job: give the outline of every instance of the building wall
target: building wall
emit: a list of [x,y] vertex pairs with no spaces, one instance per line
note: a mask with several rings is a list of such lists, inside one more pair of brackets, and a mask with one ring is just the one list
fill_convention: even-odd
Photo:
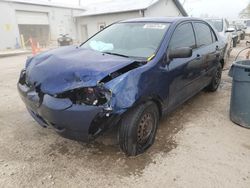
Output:
[[[142,14],[138,11],[127,12],[121,13],[116,13],[101,15],[73,18],[83,12],[82,10],[77,10],[68,8],[64,8],[44,6],[24,4],[10,2],[6,2],[0,1],[0,37],[5,40],[0,40],[0,51],[9,48],[16,48],[16,39],[20,45],[20,35],[16,18],[16,11],[21,10],[23,11],[40,12],[48,13],[50,36],[50,40],[52,44],[56,44],[56,41],[60,34],[69,34],[75,41],[80,42],[86,39],[82,34],[83,28],[82,26],[86,25],[86,33],[87,37],[90,37],[100,30],[100,25],[109,25],[117,21],[138,17],[142,17]],[[180,16],[181,14],[178,9],[175,5],[172,0],[161,0],[161,1],[148,8],[144,13],[144,16],[148,17],[163,16]]]
[[162,0],[157,3],[153,5],[146,10],[145,11],[145,17],[156,17],[154,16],[163,17],[179,16],[183,16],[172,0]]
[[[78,32],[78,38],[82,41],[86,40],[84,39],[86,38],[81,36],[82,28],[81,30],[82,25],[86,25],[87,26],[88,38],[100,30],[98,26],[101,22],[106,24],[106,26],[112,23],[120,20],[124,20],[133,18],[142,17],[142,14],[138,11],[134,11],[132,12],[120,13],[112,14],[108,14],[92,16],[79,17],[77,18]],[[153,5],[146,10],[144,12],[144,16],[147,17],[161,17],[178,16],[182,16],[182,15],[179,10],[173,2],[172,0],[162,0],[157,3]]]
[[0,2],[0,40],[0,50],[1,50],[9,48],[15,48],[16,41],[16,37],[19,43],[19,33],[15,17],[15,12],[12,6],[12,4],[5,2]]
[[85,39],[83,38],[81,34],[81,27],[82,25],[86,25],[87,27],[87,31],[88,37],[90,37],[100,30],[99,27],[100,24],[104,24],[107,26],[117,21],[119,21],[132,18],[141,17],[143,16],[141,15],[140,15],[139,11],[135,11],[131,12],[119,13],[100,15],[83,17],[79,17],[77,20],[78,30],[78,37],[82,43]]
[[28,11],[35,12],[44,12],[48,14],[50,31],[50,39],[52,43],[56,43],[56,41],[60,34],[69,34],[72,38],[76,40],[77,36],[76,22],[74,17],[82,12],[81,10],[76,10],[68,8],[64,8],[44,6],[32,5],[15,3],[7,2],[0,2],[0,36],[5,39],[0,41],[0,50],[8,48],[15,48],[16,38],[20,41],[19,31],[16,19],[16,10]]

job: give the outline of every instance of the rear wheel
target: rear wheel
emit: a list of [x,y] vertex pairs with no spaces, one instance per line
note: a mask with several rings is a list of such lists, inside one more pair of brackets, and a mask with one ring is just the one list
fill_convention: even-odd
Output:
[[144,104],[142,104],[134,108],[133,108],[124,115],[120,123],[120,125],[118,133],[118,138],[121,150],[126,154],[129,156],[134,156],[142,153],[148,149],[153,143],[154,142],[157,129],[159,122],[159,112],[158,108],[155,103],[150,101]]
[[235,38],[237,37],[233,38],[233,47],[236,47],[237,45],[237,38]]
[[219,86],[221,81],[222,71],[222,66],[220,62],[217,67],[216,72],[213,77],[211,82],[207,87],[206,89],[211,92],[213,92],[217,90]]
[[245,33],[242,33],[241,36],[241,40],[244,40],[245,38]]

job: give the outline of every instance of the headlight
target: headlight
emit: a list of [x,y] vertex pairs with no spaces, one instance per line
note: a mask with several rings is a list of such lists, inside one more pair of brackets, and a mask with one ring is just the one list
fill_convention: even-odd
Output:
[[75,104],[81,104],[92,105],[96,106],[103,105],[109,102],[112,94],[110,93],[112,92],[102,87],[87,87],[89,88],[84,88],[76,89],[65,92],[61,94],[56,95],[55,97],[60,98],[68,98]]

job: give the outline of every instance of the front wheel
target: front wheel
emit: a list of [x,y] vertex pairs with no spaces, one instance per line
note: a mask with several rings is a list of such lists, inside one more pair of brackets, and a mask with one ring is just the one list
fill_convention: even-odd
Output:
[[221,80],[222,72],[222,66],[220,62],[218,65],[215,73],[210,84],[208,85],[206,89],[211,92],[215,92],[218,88],[220,84]]
[[130,156],[135,156],[142,153],[148,149],[153,143],[154,142],[157,129],[159,122],[159,111],[157,105],[153,102],[150,101],[143,104],[138,105],[138,106],[133,108],[126,113],[121,120],[119,129],[118,134],[118,138],[121,150],[127,155]]

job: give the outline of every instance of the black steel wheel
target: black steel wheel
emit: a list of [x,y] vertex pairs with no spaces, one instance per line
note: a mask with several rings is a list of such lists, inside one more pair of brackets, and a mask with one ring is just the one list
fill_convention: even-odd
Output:
[[138,144],[139,144],[143,145],[142,144],[146,143],[151,134],[153,129],[154,123],[153,115],[150,113],[144,113],[146,114],[142,114],[144,115],[142,116],[137,129],[137,140]]
[[118,137],[119,142],[121,150],[127,155],[130,156],[134,156],[142,153],[148,149],[153,143],[154,142],[157,129],[159,121],[159,111],[157,105],[153,102],[149,101],[144,104],[141,104],[133,108],[126,113],[124,115],[122,118],[119,126]]
[[222,66],[220,62],[218,65],[215,73],[210,84],[207,86],[207,90],[213,92],[217,90],[220,84],[222,75]]

